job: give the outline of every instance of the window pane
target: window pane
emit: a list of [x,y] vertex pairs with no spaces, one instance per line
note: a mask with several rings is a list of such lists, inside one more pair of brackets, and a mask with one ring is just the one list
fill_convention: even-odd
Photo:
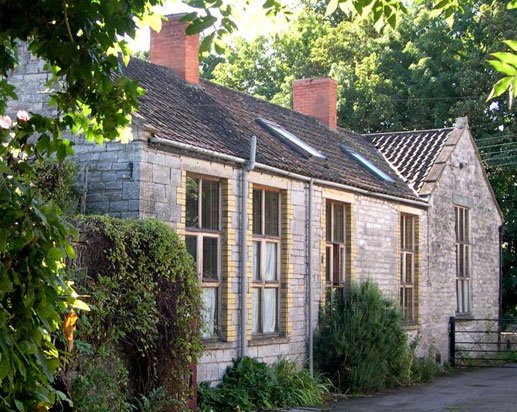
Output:
[[207,180],[202,180],[202,200],[201,204],[202,210],[202,219],[201,224],[202,228],[215,230],[219,230],[219,182]]
[[455,227],[456,241],[459,241],[459,208],[457,207],[454,208],[455,216]]
[[457,312],[461,313],[462,311],[463,313],[462,300],[462,292],[461,281],[462,280],[458,279],[456,281],[456,286],[457,306]]
[[218,239],[210,237],[203,237],[203,280],[218,280]]
[[259,324],[260,310],[259,306],[260,298],[260,289],[258,288],[253,288],[252,291],[252,333],[258,333],[259,331]]
[[186,227],[198,227],[199,221],[198,201],[199,189],[199,179],[193,178],[188,176],[186,183]]
[[203,338],[208,338],[213,336],[216,334],[217,316],[217,288],[203,288],[202,290],[203,310],[202,314],[203,320],[203,325],[202,334]]
[[328,241],[332,241],[332,203],[327,201],[326,206],[326,240]]
[[326,282],[329,283],[332,281],[332,246],[327,246],[326,249]]
[[334,237],[333,242],[339,242],[343,243],[345,241],[344,236],[344,205],[334,203],[334,212],[333,233]]
[[344,283],[345,279],[345,273],[346,253],[344,246],[340,246],[339,251],[339,283]]
[[405,291],[405,309],[406,321],[411,322],[413,321],[413,288],[406,288]]
[[260,263],[261,259],[260,248],[260,242],[253,242],[253,246],[252,255],[253,253],[252,262],[252,267],[253,281],[257,281],[261,279],[260,273],[261,269]]
[[262,190],[253,190],[253,234],[262,234]]
[[335,285],[339,285],[340,283],[340,275],[342,267],[341,264],[339,246],[338,244],[334,244],[333,247],[333,284]]
[[405,282],[404,275],[406,272],[405,263],[406,265],[405,254],[403,251],[400,256],[400,283],[402,284]]
[[464,233],[464,240],[465,242],[469,242],[469,210],[465,208],[464,213],[465,224]]
[[469,277],[470,275],[470,267],[469,252],[469,248],[468,244],[463,246],[464,250],[464,275],[465,277]]
[[277,279],[276,273],[277,271],[277,243],[267,242],[266,245],[266,255],[264,279],[266,281],[273,281]]
[[459,241],[464,241],[464,209],[459,208]]
[[463,300],[464,304],[463,311],[466,313],[470,312],[469,290],[469,283],[467,280],[463,280],[465,281],[462,281],[463,291]]
[[410,216],[405,216],[405,246],[404,244],[405,249],[409,250],[413,250],[413,237],[414,233],[413,218]]
[[267,333],[276,332],[276,324],[277,302],[277,288],[263,288],[263,315],[262,319],[263,323],[263,332]]
[[273,192],[265,191],[265,217],[264,215],[265,223],[265,235],[275,236],[279,236],[279,195],[277,192]]
[[413,254],[411,253],[406,253],[405,257],[406,261],[405,268],[406,269],[405,276],[405,283],[409,283],[409,284],[413,282]]
[[186,246],[187,250],[192,256],[193,257],[195,262],[197,262],[197,238],[194,236],[186,236],[185,239]]
[[458,275],[461,277],[465,276],[464,275],[464,249],[460,243],[459,248],[459,255],[458,259],[459,263],[459,271]]

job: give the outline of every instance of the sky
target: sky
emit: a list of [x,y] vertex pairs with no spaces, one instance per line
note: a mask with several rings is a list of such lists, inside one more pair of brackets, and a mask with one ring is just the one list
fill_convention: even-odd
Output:
[[[266,17],[262,7],[263,1],[251,0],[249,5],[245,11],[243,6],[244,0],[230,0],[235,12],[234,18],[239,30],[233,35],[245,38],[247,40],[251,40],[260,35],[272,35],[280,31],[286,27],[287,21],[284,15]],[[188,12],[196,9],[188,7],[179,0],[166,0],[164,5],[154,9],[157,13],[165,15]],[[138,31],[134,40],[128,39],[129,44],[134,52],[141,51],[149,49],[149,27]],[[291,8],[294,10],[298,1],[294,0],[290,0],[285,2],[287,4],[291,3]]]

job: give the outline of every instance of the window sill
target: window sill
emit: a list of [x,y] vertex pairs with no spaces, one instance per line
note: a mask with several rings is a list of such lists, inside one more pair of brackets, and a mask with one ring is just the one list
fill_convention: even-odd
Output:
[[474,316],[470,313],[456,313],[455,316],[456,319],[459,320],[473,320],[474,318]]
[[234,347],[234,342],[223,341],[223,340],[216,338],[210,338],[206,339],[203,339],[202,341],[204,348],[209,350],[226,349],[230,349]]
[[419,329],[419,324],[417,323],[411,323],[413,324],[408,324],[404,325],[404,330],[407,332],[418,331]]
[[248,342],[248,346],[262,346],[274,344],[283,344],[291,342],[288,336],[277,334],[273,335],[269,335],[253,336],[251,340]]

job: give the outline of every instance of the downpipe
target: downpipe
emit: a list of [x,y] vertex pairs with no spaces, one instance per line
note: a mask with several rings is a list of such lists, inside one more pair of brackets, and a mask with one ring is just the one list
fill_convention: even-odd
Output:
[[248,180],[249,174],[255,167],[256,149],[256,136],[252,136],[250,147],[249,159],[244,165],[242,170],[241,187],[241,223],[240,227],[241,231],[240,236],[240,270],[241,274],[240,293],[240,312],[241,316],[240,327],[240,356],[243,357],[247,355],[247,341],[246,337],[247,325],[247,292],[248,288],[247,273],[246,269],[247,265],[248,248],[247,243],[248,219],[248,188],[249,184]]

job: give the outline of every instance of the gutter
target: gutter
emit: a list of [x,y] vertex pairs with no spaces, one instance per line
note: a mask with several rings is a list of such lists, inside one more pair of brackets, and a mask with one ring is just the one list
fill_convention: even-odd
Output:
[[242,172],[241,185],[241,223],[240,227],[241,231],[240,236],[240,275],[241,279],[240,288],[240,312],[241,316],[240,323],[240,356],[245,358],[247,350],[247,341],[246,337],[247,327],[247,294],[248,290],[247,267],[247,253],[248,209],[248,181],[249,173],[255,168],[256,146],[256,136],[252,136],[249,156],[249,160],[245,162]]
[[[427,202],[415,200],[407,199],[391,195],[379,193],[347,185],[319,179],[315,179],[267,165],[259,163],[255,163],[254,168],[302,181],[309,182],[313,180],[313,183],[323,186],[336,188],[359,194],[363,194],[377,198],[395,201],[405,204],[421,207],[428,208],[429,206]],[[152,143],[176,148],[197,153],[238,164],[243,164],[248,163],[246,159],[241,158],[202,148],[188,144],[173,141],[159,137],[153,136],[148,140]]]

